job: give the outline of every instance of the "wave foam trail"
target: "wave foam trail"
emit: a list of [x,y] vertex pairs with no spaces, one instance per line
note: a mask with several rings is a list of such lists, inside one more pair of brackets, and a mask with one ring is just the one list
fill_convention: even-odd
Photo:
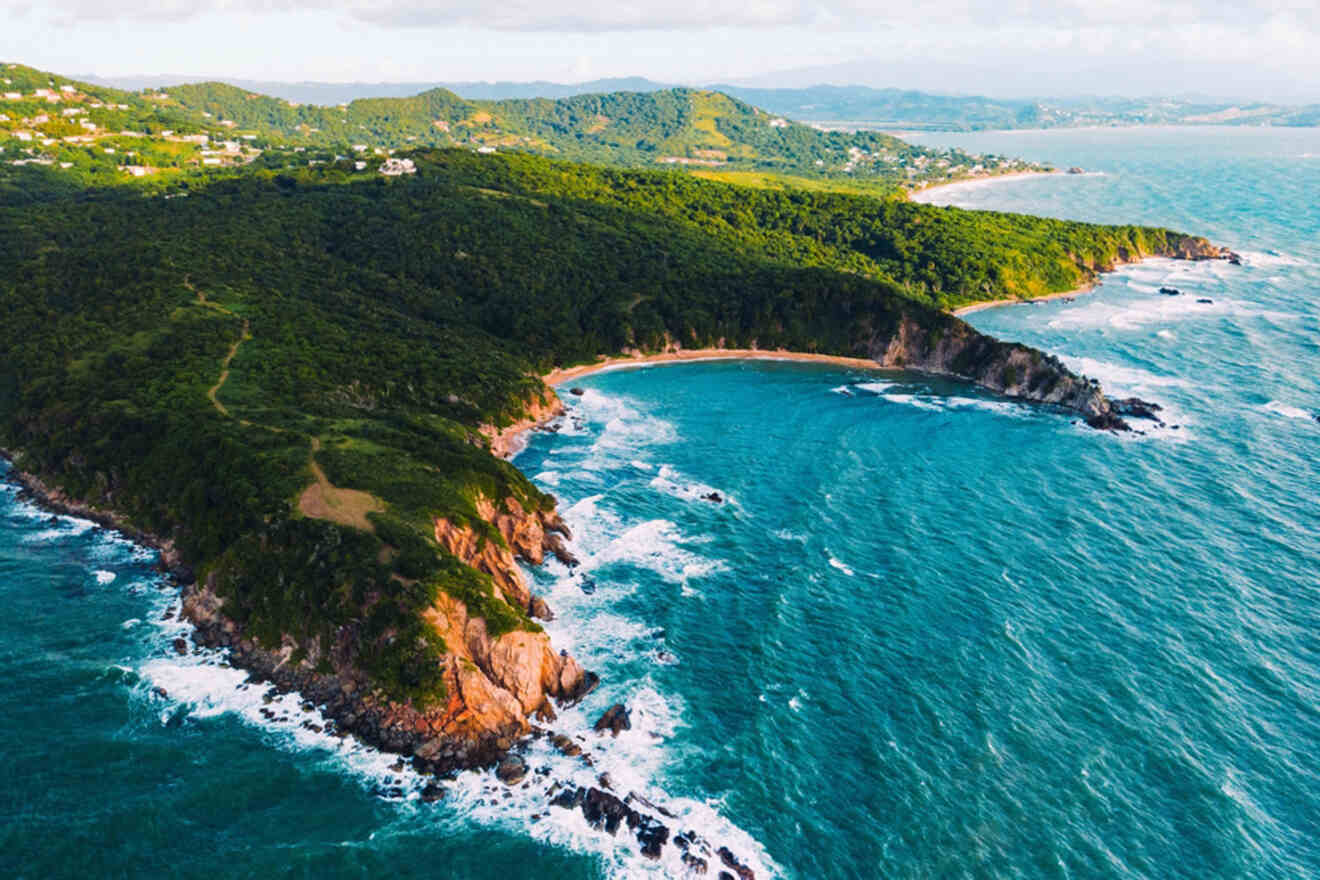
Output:
[[895,387],[897,383],[887,382],[866,382],[862,383],[855,383],[850,387],[875,395],[883,395]]
[[1315,418],[1311,413],[1301,408],[1278,401],[1269,401],[1260,408],[1265,411],[1288,418],[1295,419],[1310,420]]
[[1061,354],[1060,358],[1069,369],[1076,373],[1100,380],[1108,392],[1113,392],[1123,390],[1133,392],[1145,391],[1154,388],[1177,387],[1192,387],[1192,383],[1187,379],[1176,376],[1163,376],[1135,367],[1101,361],[1093,358]]
[[1248,267],[1297,267],[1311,265],[1308,261],[1302,258],[1271,251],[1267,252],[1247,251],[1243,251],[1239,253]]
[[716,495],[726,504],[738,506],[735,500],[726,492],[706,484],[689,480],[671,465],[663,464],[648,485],[657,490],[686,501],[703,501],[710,504],[709,496]]
[[642,412],[626,398],[607,395],[590,388],[583,395],[574,397],[567,402],[567,418],[578,426],[578,433],[596,437],[580,466],[587,470],[600,471],[637,458],[642,450],[675,442],[679,439],[675,428],[671,423]]
[[834,556],[830,555],[828,558],[828,562],[830,566],[840,571],[846,575],[851,576],[855,576],[855,571],[850,567]]

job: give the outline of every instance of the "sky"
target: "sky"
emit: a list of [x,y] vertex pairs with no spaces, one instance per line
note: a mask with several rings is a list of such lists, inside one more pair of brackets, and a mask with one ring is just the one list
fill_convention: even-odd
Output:
[[663,82],[796,86],[830,82],[1004,97],[1098,95],[1207,95],[1239,100],[1320,101],[1320,4],[1314,0],[1246,0],[1242,2],[1167,0],[933,0],[921,3],[864,0],[580,0],[134,0],[0,0],[0,57],[69,75],[178,75],[186,79],[219,78],[330,82],[548,80],[568,83],[614,76],[643,76]]

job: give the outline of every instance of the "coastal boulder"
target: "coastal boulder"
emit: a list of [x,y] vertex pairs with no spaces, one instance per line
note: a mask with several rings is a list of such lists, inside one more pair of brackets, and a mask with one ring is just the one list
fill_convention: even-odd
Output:
[[721,846],[716,852],[724,865],[732,870],[740,880],[755,880],[755,873],[748,867],[740,862],[727,846]]
[[527,762],[519,755],[509,755],[499,764],[496,770],[496,776],[503,783],[510,786],[515,785],[525,777],[528,771]]
[[631,729],[629,711],[622,703],[617,703],[607,709],[596,722],[593,729],[598,732],[609,731],[615,738],[621,731]]
[[1163,409],[1159,404],[1132,397],[1131,398],[1111,400],[1113,411],[1119,415],[1159,421],[1157,413]]

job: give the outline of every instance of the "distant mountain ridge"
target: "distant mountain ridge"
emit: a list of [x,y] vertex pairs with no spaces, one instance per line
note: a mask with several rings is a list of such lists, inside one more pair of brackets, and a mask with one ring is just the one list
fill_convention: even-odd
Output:
[[[920,90],[852,85],[822,84],[798,88],[771,88],[715,83],[700,88],[721,92],[761,108],[802,122],[958,130],[1046,128],[1091,125],[1198,124],[1320,126],[1320,105],[1294,105],[1269,102],[1237,102],[1206,96],[989,98],[985,96],[944,94]],[[334,105],[360,99],[410,97],[440,87],[469,100],[554,99],[617,92],[657,92],[681,87],[640,77],[621,77],[565,84],[547,81],[344,83],[226,80],[233,86],[295,102]],[[115,78],[83,77],[86,81],[135,90],[166,87],[181,81],[181,77],[139,76]]]

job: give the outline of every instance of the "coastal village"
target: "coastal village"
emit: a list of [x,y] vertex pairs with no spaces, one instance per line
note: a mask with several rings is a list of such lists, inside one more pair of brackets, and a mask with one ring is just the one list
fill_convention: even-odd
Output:
[[[134,94],[72,81],[15,64],[0,65],[0,168],[34,166],[61,170],[87,184],[112,185],[136,179],[166,181],[181,175],[226,171],[250,165],[270,169],[335,166],[347,173],[400,177],[417,173],[413,160],[395,155],[420,146],[463,147],[484,155],[511,149],[562,157],[565,149],[541,135],[520,131],[509,119],[456,98],[415,122],[399,123],[389,114],[364,118],[347,105],[319,108],[208,84],[171,90],[150,88]],[[695,92],[691,128],[672,134],[635,160],[717,177],[731,171],[833,179],[853,185],[914,189],[945,182],[1044,170],[1043,166],[1005,157],[976,155],[903,143],[890,137],[807,126],[732,101],[719,93]],[[581,136],[596,136],[626,152],[638,121],[593,113],[580,118]],[[725,133],[726,117],[735,127],[749,121],[735,141]],[[802,155],[803,134],[820,133],[807,153]],[[197,101],[196,88],[228,100]]]
[[143,178],[171,169],[218,169],[249,164],[263,152],[253,143],[258,137],[252,134],[225,136],[223,123],[217,132],[163,128],[144,122],[142,108],[120,102],[112,102],[82,90],[78,85],[49,80],[45,86],[24,89],[8,74],[0,79],[0,162],[14,166],[35,165],[71,170],[115,169],[123,177]]

